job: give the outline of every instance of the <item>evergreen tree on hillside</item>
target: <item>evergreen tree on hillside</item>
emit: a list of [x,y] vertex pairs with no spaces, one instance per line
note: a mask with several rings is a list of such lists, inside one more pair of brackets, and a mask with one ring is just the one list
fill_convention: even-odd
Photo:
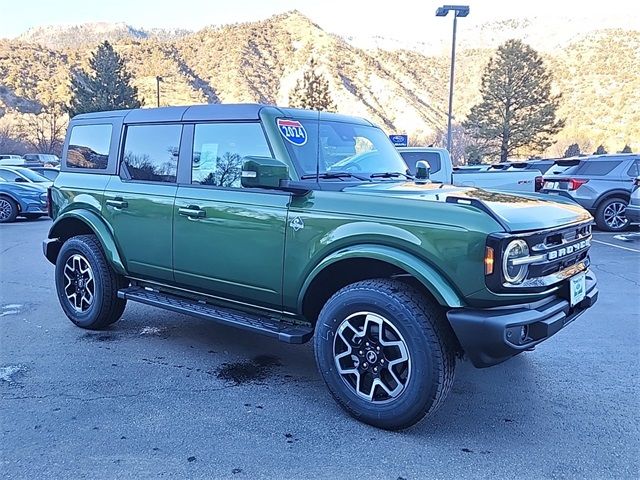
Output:
[[551,94],[551,76],[537,52],[519,40],[510,40],[498,48],[496,55],[491,59],[483,74],[481,87],[482,101],[471,109],[469,116],[463,125],[470,135],[477,139],[486,141],[491,148],[489,154],[499,157],[502,163],[517,150],[525,148],[531,151],[542,151],[553,144],[552,138],[564,125],[564,121],[556,119],[556,113],[560,98]]
[[124,60],[113,48],[109,42],[105,40],[92,55],[89,61],[90,71],[78,70],[71,75],[71,87],[72,97],[68,109],[70,116],[88,112],[134,108],[139,108],[141,104],[137,97],[137,88],[131,85],[131,75],[126,69]]
[[294,107],[324,111],[336,111],[336,106],[331,96],[328,82],[323,75],[316,73],[315,69],[317,65],[313,57],[310,62],[309,68],[304,74],[302,79],[297,81],[296,85],[289,95],[289,106]]
[[581,151],[579,145],[575,143],[570,145],[569,146],[565,151],[563,155],[564,158],[573,157],[581,155]]
[[633,153],[631,148],[627,143],[620,153]]
[[608,153],[603,145],[599,145],[594,153],[594,155],[602,155]]

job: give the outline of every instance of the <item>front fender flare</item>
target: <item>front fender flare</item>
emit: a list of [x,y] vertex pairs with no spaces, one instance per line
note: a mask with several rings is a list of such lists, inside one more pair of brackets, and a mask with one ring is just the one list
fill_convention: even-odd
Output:
[[[83,223],[95,234],[101,245],[106,258],[117,273],[127,275],[126,269],[117,248],[112,231],[104,221],[96,214],[86,209],[76,209],[65,212],[56,218],[48,234],[49,239],[69,238],[69,233],[74,233],[67,230],[70,221],[79,221]],[[48,259],[53,263],[49,255],[45,253]],[[57,252],[54,257],[57,257]]]
[[298,311],[302,311],[304,300],[310,286],[319,273],[332,264],[346,259],[367,258],[383,261],[404,270],[418,280],[434,297],[440,305],[451,308],[460,308],[465,306],[465,302],[446,279],[430,264],[412,254],[388,246],[371,244],[372,245],[356,245],[344,248],[333,253],[324,258],[310,273],[304,282],[298,297]]

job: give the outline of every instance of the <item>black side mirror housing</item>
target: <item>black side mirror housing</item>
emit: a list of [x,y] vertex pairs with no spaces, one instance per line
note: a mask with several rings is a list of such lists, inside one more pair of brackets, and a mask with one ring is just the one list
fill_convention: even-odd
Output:
[[241,185],[246,188],[268,188],[275,189],[280,188],[281,182],[289,180],[289,173],[287,165],[282,161],[268,157],[249,156],[244,158],[241,175]]

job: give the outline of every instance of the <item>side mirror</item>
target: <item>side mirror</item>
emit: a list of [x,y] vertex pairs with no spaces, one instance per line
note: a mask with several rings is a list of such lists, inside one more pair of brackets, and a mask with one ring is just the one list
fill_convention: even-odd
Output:
[[25,183],[29,182],[27,180],[21,177],[16,177],[15,180],[15,182]]
[[268,157],[248,156],[244,158],[241,175],[241,185],[246,188],[280,188],[282,182],[289,180],[289,173],[287,165],[279,160]]
[[430,164],[425,160],[420,160],[416,162],[416,166],[415,181],[418,184],[423,184],[430,183]]

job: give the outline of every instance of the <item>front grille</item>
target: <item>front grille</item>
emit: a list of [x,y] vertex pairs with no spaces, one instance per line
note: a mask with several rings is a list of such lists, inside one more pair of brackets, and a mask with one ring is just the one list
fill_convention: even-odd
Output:
[[580,224],[561,228],[532,233],[524,237],[529,247],[532,259],[526,279],[520,284],[516,286],[504,285],[510,288],[526,288],[547,287],[556,284],[577,273],[586,270],[590,264],[589,257],[589,251],[592,237],[591,232],[591,222],[585,222]]
[[[490,235],[487,241],[489,246],[497,252],[493,274],[486,275],[486,282],[489,289],[495,292],[524,293],[533,293],[546,291],[551,287],[558,285],[572,276],[587,270],[590,264],[589,253],[592,238],[591,231],[591,220],[573,225],[525,233],[512,234],[502,233]],[[526,276],[521,283],[510,283],[506,281],[503,272],[504,253],[508,244],[517,239],[525,240],[529,249],[529,255],[520,260],[518,264],[527,266]]]
[[556,273],[582,262],[588,262],[588,253],[591,243],[591,222],[549,231],[541,232],[526,239],[533,255],[544,256],[541,260],[530,265],[528,278],[542,277]]

